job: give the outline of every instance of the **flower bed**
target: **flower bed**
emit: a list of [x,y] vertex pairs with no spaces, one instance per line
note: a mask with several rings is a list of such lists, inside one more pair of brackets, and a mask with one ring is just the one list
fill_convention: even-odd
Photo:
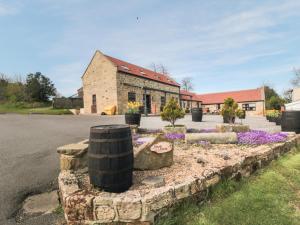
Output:
[[[210,187],[216,184],[223,178],[239,178],[243,176],[247,177],[256,170],[266,165],[275,158],[284,153],[290,150],[295,146],[300,143],[300,137],[293,134],[280,133],[274,134],[258,131],[250,131],[242,134],[238,133],[238,144],[212,144],[207,141],[201,141],[191,144],[186,144],[183,140],[186,135],[175,133],[163,134],[159,132],[161,139],[172,140],[174,148],[173,165],[155,170],[136,170],[133,174],[133,184],[129,191],[119,194],[107,193],[91,186],[87,171],[80,168],[73,167],[62,171],[59,176],[59,184],[61,200],[65,211],[65,215],[69,224],[84,224],[122,222],[130,222],[127,224],[152,224],[159,215],[176,203],[184,199],[196,196],[200,197],[200,201],[204,199]],[[64,148],[60,148],[61,159],[66,160],[63,155],[68,153],[68,160],[86,160],[87,142],[82,143],[76,148],[71,146],[73,151],[68,151]],[[134,149],[138,148],[147,142],[147,138],[153,138],[157,133],[145,132],[133,135]],[[150,177],[161,177],[164,181],[162,186],[149,186],[142,182]],[[80,150],[80,154],[75,152]]]
[[259,145],[275,143],[282,142],[286,140],[288,135],[284,133],[278,132],[280,133],[268,133],[264,131],[256,131],[255,130],[248,132],[238,133],[238,142],[239,144],[250,145]]

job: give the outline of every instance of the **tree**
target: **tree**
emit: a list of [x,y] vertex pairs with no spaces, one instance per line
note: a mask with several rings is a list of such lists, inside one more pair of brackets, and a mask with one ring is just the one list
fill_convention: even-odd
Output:
[[284,104],[284,100],[278,96],[273,96],[269,99],[268,104],[269,102],[269,108],[271,109],[280,110],[282,105]]
[[[276,109],[280,109],[281,107],[284,103],[284,99],[280,97],[276,91],[272,88],[270,86],[266,86],[264,87],[265,93],[265,100],[266,108],[267,110]],[[280,103],[280,107],[279,105]]]
[[169,74],[167,67],[160,63],[161,64],[152,63],[150,66],[150,67],[154,72],[159,73],[166,75],[170,75]]
[[175,98],[171,98],[169,102],[168,102],[164,108],[162,114],[161,112],[161,117],[163,121],[167,121],[171,123],[173,127],[175,127],[175,123],[177,119],[183,118],[185,114],[183,110],[179,105]]
[[291,80],[292,85],[295,87],[299,87],[300,85],[300,68],[294,68],[294,72],[295,76],[294,79]]
[[192,78],[190,77],[184,77],[182,80],[182,86],[183,90],[188,91],[194,90],[193,89]]
[[283,94],[284,99],[286,103],[291,103],[292,101],[292,89],[287,89],[289,90],[285,90]]
[[36,74],[32,74],[32,73],[27,75],[26,84],[26,92],[28,96],[30,101],[46,102],[49,101],[49,97],[55,96],[56,92],[54,85],[50,79],[39,72],[34,73]]
[[8,78],[2,73],[0,73],[0,101],[6,100],[6,92],[7,86],[9,82]]
[[14,103],[18,102],[22,102],[25,101],[26,97],[25,91],[25,87],[23,83],[19,82],[11,82],[10,84],[9,82],[6,88],[6,97],[9,101]]

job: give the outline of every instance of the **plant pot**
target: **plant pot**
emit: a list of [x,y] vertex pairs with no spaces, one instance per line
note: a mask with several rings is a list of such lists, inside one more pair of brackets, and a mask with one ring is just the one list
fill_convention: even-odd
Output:
[[140,125],[141,115],[140,113],[125,113],[125,123],[129,125],[138,125],[138,126]]
[[276,117],[275,120],[276,125],[281,125],[281,117]]
[[230,121],[229,117],[225,116],[223,116],[223,123],[235,123],[235,117],[232,118],[232,121]]
[[281,125],[282,131],[294,132],[298,134],[300,133],[300,111],[284,111],[282,114],[282,115]]
[[192,111],[192,121],[197,122],[201,122],[202,120],[203,113],[202,108],[194,108],[190,111]]
[[270,117],[269,120],[269,122],[276,122],[276,118],[274,117]]

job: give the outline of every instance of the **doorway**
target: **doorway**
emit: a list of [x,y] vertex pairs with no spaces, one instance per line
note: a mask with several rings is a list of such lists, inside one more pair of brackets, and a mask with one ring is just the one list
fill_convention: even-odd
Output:
[[96,101],[97,103],[96,99],[96,95],[92,95],[92,100],[91,113],[97,113],[97,108]]
[[151,113],[151,98],[150,94],[145,94],[144,93],[143,98],[144,107],[146,107],[146,109],[147,113]]

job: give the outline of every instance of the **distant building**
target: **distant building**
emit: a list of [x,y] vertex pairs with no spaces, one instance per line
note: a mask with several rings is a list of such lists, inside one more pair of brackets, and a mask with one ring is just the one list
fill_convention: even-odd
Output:
[[300,88],[296,88],[292,90],[292,102],[287,104],[285,104],[285,109],[288,110],[300,110]]
[[233,98],[238,104],[240,108],[245,110],[247,115],[264,115],[265,111],[265,99],[264,88],[262,87],[263,88],[245,90],[235,91],[224,92],[204,94],[197,95],[198,99],[202,101],[202,107],[204,111],[213,112],[220,112],[221,109],[223,105],[225,99],[229,97]]
[[196,93],[191,92],[184,90],[180,90],[180,103],[181,107],[185,109],[198,108],[202,107],[201,103],[202,103],[200,99]]
[[292,100],[293,102],[298,101],[300,101],[300,87],[296,88],[294,88],[292,92]]
[[88,114],[93,113],[100,113],[104,112],[105,107],[116,106],[117,110],[117,114],[124,114],[127,110],[127,105],[128,101],[135,101],[139,102],[145,106],[148,113],[159,114],[168,100],[173,97],[179,102],[180,85],[170,77],[164,74],[158,73],[130,63],[105,55],[97,50],[82,77],[83,87],[84,112]]

